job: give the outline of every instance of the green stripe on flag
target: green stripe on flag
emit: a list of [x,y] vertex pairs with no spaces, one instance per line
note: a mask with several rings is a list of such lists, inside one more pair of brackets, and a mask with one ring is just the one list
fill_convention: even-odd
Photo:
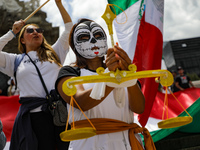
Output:
[[[199,120],[200,113],[200,98],[196,100],[190,107],[186,109],[189,114],[193,117],[193,122],[192,122],[189,124],[182,126],[174,128],[164,129],[159,130],[155,131],[154,131],[150,133],[154,142],[156,142],[166,137],[174,132],[178,130],[179,131],[187,133],[200,133],[200,127],[199,129],[200,119]],[[186,112],[184,110],[178,117],[188,116]],[[142,137],[142,138],[144,142],[143,135]]]
[[135,3],[139,1],[140,0],[108,0],[108,3],[111,4],[117,5],[118,6],[114,6],[114,10],[112,6],[111,9],[113,12],[113,13],[117,15],[121,13],[123,9],[124,12],[127,8],[128,8]]

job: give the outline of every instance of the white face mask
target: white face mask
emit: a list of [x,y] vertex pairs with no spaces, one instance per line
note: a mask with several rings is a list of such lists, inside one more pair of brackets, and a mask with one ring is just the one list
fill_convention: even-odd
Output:
[[74,34],[74,39],[73,37],[75,47],[78,53],[83,57],[88,59],[92,59],[96,57],[103,57],[107,52],[107,39],[105,34],[101,27],[96,23],[94,22],[88,21],[78,25],[75,29]]

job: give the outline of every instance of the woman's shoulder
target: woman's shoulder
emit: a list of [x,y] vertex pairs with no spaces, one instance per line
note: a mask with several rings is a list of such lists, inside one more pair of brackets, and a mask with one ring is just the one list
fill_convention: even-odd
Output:
[[73,23],[72,22],[68,22],[64,24],[66,29],[71,29],[73,25]]
[[76,76],[80,76],[80,68],[75,66],[65,65],[67,66],[63,66],[60,71],[59,74],[63,74],[61,75],[65,74],[66,76],[66,74],[70,76],[73,76],[71,75]]
[[68,65],[63,66],[61,69],[69,69],[72,70],[70,69],[75,70],[80,70],[80,68],[76,66]]
[[68,66],[64,66],[60,69],[55,85],[56,88],[58,83],[62,78],[64,78],[70,76],[76,77],[80,76],[80,68],[71,66],[66,65]]

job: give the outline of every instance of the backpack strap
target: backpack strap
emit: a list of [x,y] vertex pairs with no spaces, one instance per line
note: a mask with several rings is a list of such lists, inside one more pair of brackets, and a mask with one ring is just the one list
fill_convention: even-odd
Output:
[[16,58],[15,57],[14,66],[14,71],[15,85],[15,91],[17,88],[17,84],[16,75],[17,69],[23,59],[25,55],[25,53],[21,54],[18,54]]

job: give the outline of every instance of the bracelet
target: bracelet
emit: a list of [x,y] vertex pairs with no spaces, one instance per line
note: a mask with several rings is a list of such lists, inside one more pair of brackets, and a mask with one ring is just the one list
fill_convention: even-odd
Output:
[[14,36],[15,38],[16,36],[16,35],[10,28],[10,30]]

